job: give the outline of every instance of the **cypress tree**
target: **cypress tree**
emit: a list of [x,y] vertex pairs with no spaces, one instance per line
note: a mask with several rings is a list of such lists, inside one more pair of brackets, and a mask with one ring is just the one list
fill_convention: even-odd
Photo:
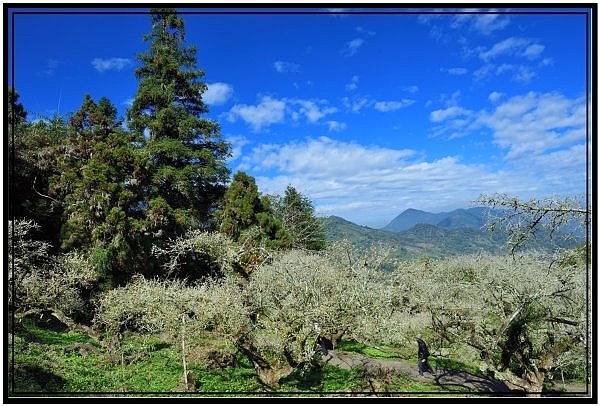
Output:
[[143,38],[150,43],[149,50],[137,56],[142,65],[134,71],[139,81],[137,93],[131,107],[126,114],[129,129],[144,139],[144,162],[141,188],[143,193],[142,205],[146,215],[145,233],[150,236],[153,244],[182,234],[190,228],[212,228],[211,219],[218,202],[222,198],[229,175],[225,160],[230,154],[230,145],[221,138],[219,125],[213,121],[200,116],[208,110],[201,97],[208,87],[200,80],[205,73],[196,67],[196,47],[184,45],[184,22],[173,9],[151,9],[152,31]]
[[142,264],[134,260],[139,257],[137,243],[139,231],[136,227],[140,214],[136,208],[140,198],[134,173],[138,164],[134,137],[121,127],[121,121],[117,119],[117,110],[108,99],[103,97],[97,103],[87,94],[80,109],[74,113],[69,121],[67,139],[60,150],[61,154],[57,166],[58,174],[51,179],[51,191],[63,204],[63,224],[61,232],[61,244],[63,249],[76,249],[89,253],[94,265],[104,278],[108,286],[126,282],[131,273]]

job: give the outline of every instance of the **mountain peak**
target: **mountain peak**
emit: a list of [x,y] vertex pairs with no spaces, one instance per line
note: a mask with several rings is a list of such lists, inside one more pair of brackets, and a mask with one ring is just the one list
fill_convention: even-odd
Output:
[[466,227],[475,228],[480,228],[484,226],[487,219],[486,217],[487,209],[479,207],[467,209],[461,208],[448,212],[432,213],[411,208],[405,210],[382,229],[387,231],[396,232],[400,232],[408,230],[417,224],[425,224],[434,225],[443,228],[462,228]]

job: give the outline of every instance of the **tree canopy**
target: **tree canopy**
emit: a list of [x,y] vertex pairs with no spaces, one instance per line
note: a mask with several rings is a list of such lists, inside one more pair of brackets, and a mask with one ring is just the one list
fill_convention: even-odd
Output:
[[150,42],[149,50],[137,56],[142,65],[134,71],[139,81],[138,90],[131,107],[127,113],[127,124],[134,133],[145,141],[143,151],[145,162],[142,168],[141,187],[143,191],[143,202],[148,219],[146,231],[153,234],[155,238],[181,234],[188,228],[209,228],[212,214],[224,192],[229,173],[225,160],[230,155],[230,145],[221,138],[219,124],[200,116],[209,110],[202,100],[202,95],[207,89],[206,84],[199,80],[205,73],[196,67],[196,48],[184,45],[185,32],[183,20],[175,14],[175,9],[151,9],[152,31],[143,39]]

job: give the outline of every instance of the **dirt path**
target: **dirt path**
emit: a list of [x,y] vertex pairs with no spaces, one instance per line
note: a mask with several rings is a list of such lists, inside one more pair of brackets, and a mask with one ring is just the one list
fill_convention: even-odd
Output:
[[359,354],[340,351],[329,351],[331,357],[327,359],[327,363],[346,369],[351,369],[355,367],[363,367],[368,371],[372,371],[383,368],[393,369],[399,372],[407,374],[413,379],[425,382],[429,382],[437,384],[448,389],[469,391],[503,393],[510,392],[503,383],[491,380],[482,376],[478,376],[467,372],[459,371],[452,371],[438,368],[436,372],[436,377],[426,372],[423,376],[419,376],[417,364],[409,363],[403,361],[391,360],[373,359]]
[[[419,376],[417,363],[409,363],[404,361],[392,360],[373,359],[363,355],[348,352],[331,350],[325,359],[327,363],[346,369],[351,369],[355,367],[362,367],[369,371],[376,371],[381,368],[392,369],[408,375],[413,379],[420,381],[434,383],[449,391],[490,393],[505,394],[510,392],[509,388],[501,382],[495,381],[485,377],[462,371],[452,370],[447,370],[443,368],[438,368],[435,376],[427,373],[423,376]],[[586,392],[585,385],[577,385],[577,388],[567,388],[567,390],[578,392]]]

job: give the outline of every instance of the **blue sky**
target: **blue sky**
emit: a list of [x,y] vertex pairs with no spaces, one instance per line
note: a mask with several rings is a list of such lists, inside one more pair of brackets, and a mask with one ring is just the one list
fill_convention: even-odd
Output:
[[[309,14],[187,14],[218,9],[179,9],[186,31],[186,44],[197,46],[198,67],[204,69],[208,90],[203,96],[211,111],[205,117],[219,121],[223,137],[232,143],[233,157],[227,162],[233,173],[240,169],[255,177],[262,193],[282,193],[289,184],[313,200],[318,215],[338,215],[363,226],[382,227],[408,207],[437,212],[470,206],[480,194],[506,193],[524,198],[556,196],[583,196],[586,191],[586,118],[591,89],[586,86],[586,72],[591,61],[584,9],[516,9],[301,9]],[[136,55],[149,47],[141,38],[150,31],[150,17],[145,14],[125,14],[124,11],[148,11],[141,9],[111,9],[119,14],[18,14],[8,23],[9,47],[14,44],[14,59],[9,51],[9,83],[15,86],[31,120],[78,110],[87,92],[95,99],[107,96],[123,117],[137,90]]]

